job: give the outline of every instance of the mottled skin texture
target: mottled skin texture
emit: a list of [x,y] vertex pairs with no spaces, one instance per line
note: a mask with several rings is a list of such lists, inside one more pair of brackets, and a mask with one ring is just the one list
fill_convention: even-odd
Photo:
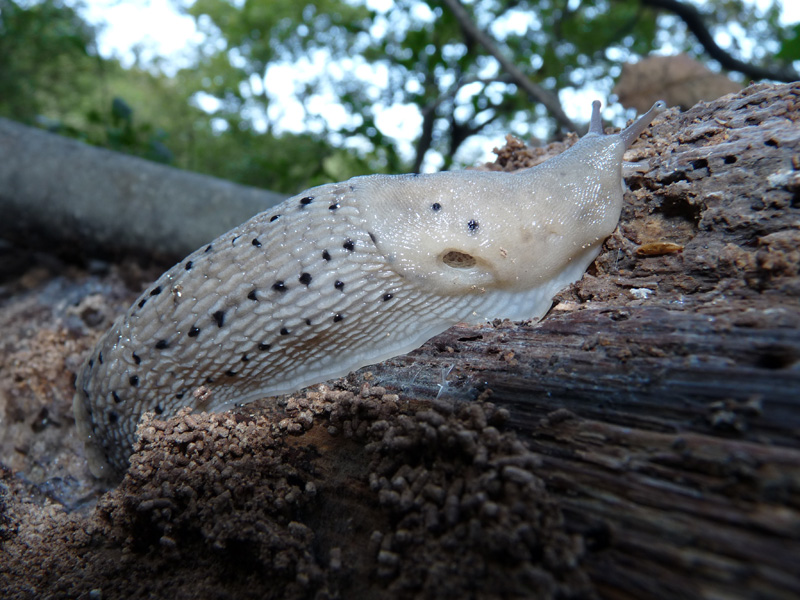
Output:
[[479,322],[495,318],[538,319],[547,311],[555,294],[582,275],[618,222],[622,204],[622,154],[663,106],[659,104],[621,134],[604,136],[596,102],[589,134],[564,153],[539,166],[511,174],[468,171],[414,176],[369,176],[313,188],[252,219],[200,249],[163,274],[103,336],[77,376],[74,409],[78,426],[87,441],[89,464],[96,476],[115,475],[126,468],[139,419],[148,410],[167,418],[186,405],[198,410],[218,411],[262,397],[288,392],[412,350],[456,322]]

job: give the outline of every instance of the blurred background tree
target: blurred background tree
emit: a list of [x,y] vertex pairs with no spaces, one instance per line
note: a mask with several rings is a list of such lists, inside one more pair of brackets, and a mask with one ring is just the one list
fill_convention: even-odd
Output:
[[[654,53],[686,53],[744,83],[752,79],[796,80],[800,56],[800,24],[780,25],[781,1],[711,0],[480,0],[468,3],[457,0],[176,0],[176,6],[193,17],[204,39],[194,48],[191,63],[171,74],[158,61],[124,68],[117,59],[98,56],[95,30],[81,17],[83,4],[59,0],[0,0],[0,115],[54,130],[95,144],[244,183],[288,193],[319,183],[375,172],[396,173],[474,163],[478,158],[476,136],[497,138],[509,132],[523,138],[549,138],[582,127],[590,114],[585,88],[608,98],[623,64]],[[295,97],[303,105],[306,130],[292,134],[281,127],[283,109],[274,91],[286,85],[287,68],[294,75]],[[619,106],[608,112],[620,123],[626,114]]]

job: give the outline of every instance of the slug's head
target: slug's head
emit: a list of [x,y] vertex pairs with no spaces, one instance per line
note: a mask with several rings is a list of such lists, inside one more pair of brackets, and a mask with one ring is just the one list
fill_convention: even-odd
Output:
[[656,103],[647,113],[619,134],[603,135],[599,109],[600,103],[595,101],[589,132],[566,152],[537,166],[513,173],[467,171],[415,176],[361,178],[353,189],[359,196],[362,215],[376,245],[396,272],[434,292],[444,294],[479,293],[495,289],[517,292],[545,286],[569,273],[574,282],[597,254],[603,241],[616,227],[622,205],[622,158],[625,151],[665,106],[663,102]]

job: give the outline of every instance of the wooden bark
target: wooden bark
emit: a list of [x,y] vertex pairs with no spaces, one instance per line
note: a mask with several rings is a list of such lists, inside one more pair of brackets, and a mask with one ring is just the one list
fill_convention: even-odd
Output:
[[[406,359],[394,359],[387,368],[371,369],[380,382],[396,378],[398,385],[416,378],[410,389],[422,395],[438,388],[441,374],[454,364],[447,393],[462,402],[471,402],[468,391],[486,386],[492,402],[510,410],[510,425],[542,460],[537,472],[560,503],[570,526],[585,535],[591,549],[584,564],[603,598],[746,597],[794,598],[800,591],[797,558],[800,554],[800,371],[800,313],[795,305],[792,323],[742,323],[739,313],[706,318],[688,311],[645,307],[618,309],[587,309],[571,315],[557,315],[534,327],[517,327],[506,323],[493,330],[455,327]],[[764,303],[749,310],[770,311],[770,303]]]

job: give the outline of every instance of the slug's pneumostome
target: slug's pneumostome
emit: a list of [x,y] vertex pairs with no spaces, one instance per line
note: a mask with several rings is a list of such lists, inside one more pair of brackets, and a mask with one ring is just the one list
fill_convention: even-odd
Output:
[[290,392],[412,350],[457,322],[477,323],[497,318],[538,319],[550,308],[552,296],[581,276],[617,225],[623,201],[622,154],[664,107],[661,101],[620,134],[603,135],[598,102],[594,102],[589,133],[567,151],[540,165],[512,173],[470,171],[398,176],[366,176],[310,189],[253,218],[200,249],[163,274],[102,337],[77,376],[74,410],[80,433],[85,437],[90,466],[95,475],[120,473],[127,465],[140,416],[151,410],[165,419],[186,405],[197,410],[218,411],[262,397]]

